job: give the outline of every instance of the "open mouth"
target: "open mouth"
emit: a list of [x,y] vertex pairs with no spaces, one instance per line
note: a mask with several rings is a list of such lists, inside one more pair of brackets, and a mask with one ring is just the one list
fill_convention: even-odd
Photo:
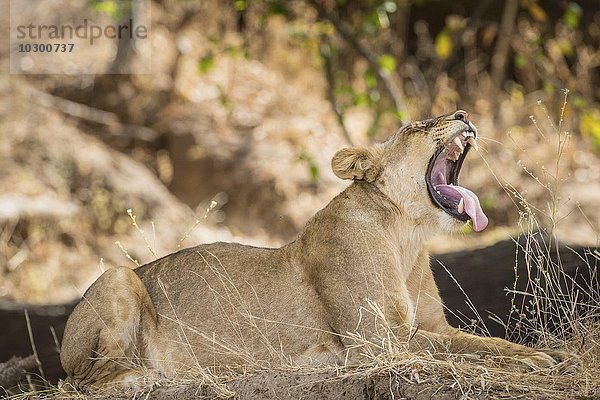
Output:
[[481,207],[478,197],[470,190],[458,185],[459,174],[466,156],[471,147],[477,147],[475,130],[466,129],[455,136],[447,143],[435,152],[429,163],[426,175],[426,180],[429,194],[433,203],[447,213],[457,219],[465,222],[471,219],[474,231],[482,231],[488,224],[488,219]]

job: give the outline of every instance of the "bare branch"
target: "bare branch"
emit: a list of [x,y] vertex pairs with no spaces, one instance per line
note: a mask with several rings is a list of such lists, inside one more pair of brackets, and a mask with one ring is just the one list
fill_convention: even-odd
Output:
[[[359,41],[357,37],[353,34],[351,29],[345,22],[340,20],[336,15],[330,13],[316,0],[308,0],[308,3],[312,5],[317,11],[319,18],[331,22],[336,30],[345,42],[349,45],[362,57],[368,62],[370,66],[377,74],[377,76],[383,87],[393,102],[396,110],[402,114],[408,116],[408,110],[406,107],[406,101],[402,92],[393,80],[391,76],[387,71],[380,67],[378,60],[378,55],[373,52],[365,45]],[[401,118],[402,125],[408,123],[407,119]]]
[[519,7],[518,0],[506,0],[504,8],[502,18],[498,35],[498,39],[492,59],[491,77],[493,90],[498,91],[504,79],[505,72],[508,54],[510,47],[510,36],[514,30]]
[[343,136],[347,143],[353,146],[354,144],[344,122],[344,117],[343,112],[336,100],[335,95],[335,80],[333,68],[331,61],[331,55],[326,52],[326,50],[321,49],[321,57],[324,63],[325,75],[327,83],[327,97],[337,117],[337,120],[341,130]]
[[41,91],[32,88],[28,88],[30,100],[35,103],[42,106],[55,109],[67,115],[83,120],[106,126],[110,134],[116,137],[128,137],[133,138],[147,142],[153,142],[159,136],[155,131],[145,126],[126,124],[122,124],[119,118],[116,114],[69,100]]

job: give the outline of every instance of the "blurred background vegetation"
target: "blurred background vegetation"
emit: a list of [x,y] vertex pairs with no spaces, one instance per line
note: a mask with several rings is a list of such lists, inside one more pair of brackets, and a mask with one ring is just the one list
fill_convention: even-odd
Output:
[[[0,298],[42,303],[75,299],[106,267],[139,264],[200,241],[237,240],[252,244],[277,245],[293,238],[309,217],[347,185],[334,177],[328,164],[337,148],[383,140],[404,123],[461,109],[467,110],[480,132],[481,154],[472,153],[460,179],[478,194],[492,223],[485,234],[456,236],[431,244],[437,252],[494,242],[522,229],[548,228],[566,242],[597,246],[600,227],[600,107],[600,7],[596,0],[414,1],[347,0],[233,1],[151,0],[152,74],[58,75],[0,75]],[[91,11],[110,22],[136,17],[126,1],[52,0],[31,11],[63,17]],[[128,43],[98,44],[93,53],[74,55],[105,65],[108,74],[136,67],[136,49]],[[3,35],[0,58],[8,62],[8,35]],[[8,26],[6,12],[0,18]]]

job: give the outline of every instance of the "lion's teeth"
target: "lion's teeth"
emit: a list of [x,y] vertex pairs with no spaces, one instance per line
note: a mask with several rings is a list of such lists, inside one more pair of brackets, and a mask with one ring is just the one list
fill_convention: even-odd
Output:
[[468,142],[477,152],[478,150],[478,145],[475,138],[471,137],[470,136],[467,140],[467,144]]
[[465,138],[469,137],[468,136],[468,135],[467,131],[463,131],[465,132],[462,132],[462,136]]
[[458,147],[460,150],[462,152],[464,148],[460,139],[458,138],[460,137],[455,137],[453,141]]
[[463,213],[464,211],[464,202],[463,198],[461,198],[458,204],[458,207],[457,208],[459,213]]

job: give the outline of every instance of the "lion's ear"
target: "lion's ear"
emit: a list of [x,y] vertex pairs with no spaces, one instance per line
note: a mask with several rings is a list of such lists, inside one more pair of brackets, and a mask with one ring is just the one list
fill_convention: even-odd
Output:
[[337,152],[332,159],[332,169],[336,176],[342,179],[364,180],[368,182],[373,182],[380,173],[382,168],[381,163],[381,148],[378,146],[370,148],[345,148]]

